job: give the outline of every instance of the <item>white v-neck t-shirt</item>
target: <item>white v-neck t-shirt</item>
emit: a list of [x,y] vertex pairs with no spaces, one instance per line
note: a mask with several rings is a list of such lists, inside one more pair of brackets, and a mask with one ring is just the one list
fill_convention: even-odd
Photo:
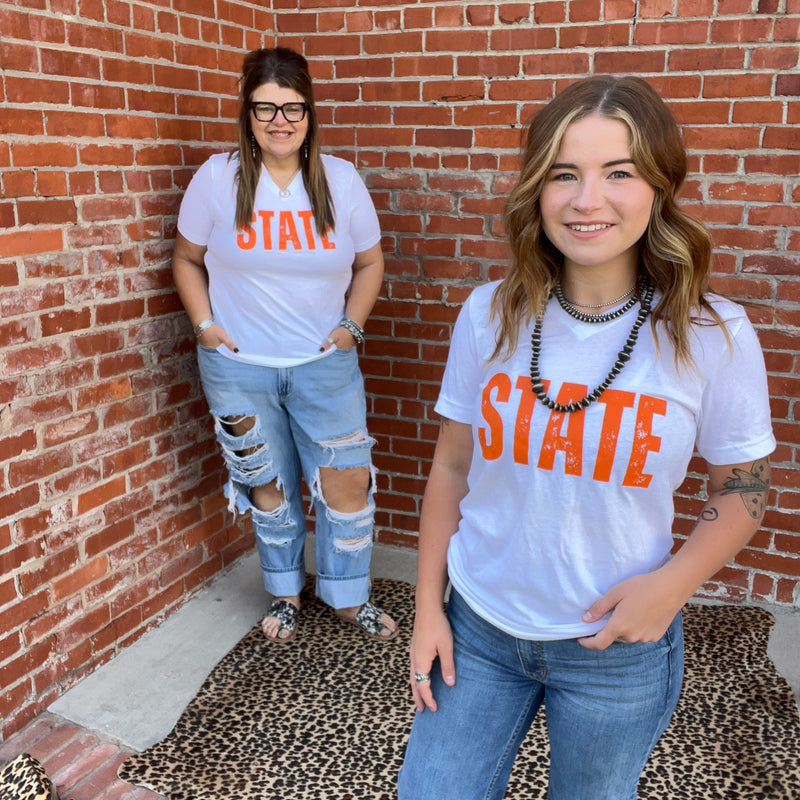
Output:
[[[549,640],[591,635],[605,623],[584,624],[580,616],[611,587],[631,576],[655,570],[669,559],[672,546],[673,493],[683,482],[694,448],[713,465],[735,464],[762,458],[775,449],[763,355],[750,321],[741,307],[716,296],[714,306],[726,322],[732,345],[730,351],[719,326],[693,324],[691,349],[696,368],[676,369],[671,345],[662,330],[657,353],[649,320],[641,329],[631,359],[597,402],[574,415],[552,412],[535,397],[530,389],[531,329],[522,332],[517,350],[507,361],[489,360],[496,341],[497,321],[489,318],[489,303],[497,283],[478,287],[467,300],[457,320],[436,411],[443,416],[472,426],[474,450],[458,529],[449,542],[448,565],[451,582],[477,614],[517,638]],[[639,307],[603,324],[578,323],[551,298],[544,318],[539,369],[550,397],[562,404],[581,399],[603,381],[627,338]]]
[[294,366],[320,358],[319,346],[342,319],[355,254],[369,249],[379,242],[381,236],[377,215],[366,187],[351,163],[328,155],[322,156],[335,210],[335,229],[319,236],[300,172],[283,193],[263,166],[256,194],[253,221],[245,230],[237,230],[235,223],[237,158],[220,153],[209,158],[195,173],[182,200],[177,230],[192,243],[207,247],[205,258],[213,317],[239,346],[238,355],[221,346],[219,352],[229,358],[253,364],[275,367]]

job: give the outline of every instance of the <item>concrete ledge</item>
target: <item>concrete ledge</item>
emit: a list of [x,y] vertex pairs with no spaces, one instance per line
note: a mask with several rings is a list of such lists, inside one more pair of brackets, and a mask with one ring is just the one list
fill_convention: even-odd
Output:
[[[230,571],[219,576],[211,585],[194,596],[159,627],[148,632],[136,642],[57,699],[48,710],[81,726],[106,735],[139,752],[159,741],[167,735],[215,665],[246,635],[265,613],[268,597],[264,589],[257,554],[253,552],[239,560]],[[416,575],[416,552],[407,549],[375,545],[371,571],[374,578],[391,578],[414,583]],[[314,536],[307,538],[306,566],[309,573],[315,573]]]
[[192,598],[160,626],[148,632],[132,645],[69,690],[47,709],[81,726],[112,737],[134,750],[142,751],[168,734],[213,667],[257,622],[264,610],[265,596],[257,557],[253,554],[243,558],[230,570]]
[[[189,601],[166,621],[67,692],[50,706],[50,711],[79,725],[110,737],[137,751],[142,751],[167,735],[213,668],[258,621],[265,612],[268,597],[263,587],[257,554],[251,553]],[[767,651],[779,672],[790,683],[800,706],[800,611],[769,607],[777,622]],[[374,578],[389,578],[414,583],[416,579],[416,550],[375,545],[371,571]],[[309,535],[306,549],[306,565],[309,573],[315,573],[314,537]]]

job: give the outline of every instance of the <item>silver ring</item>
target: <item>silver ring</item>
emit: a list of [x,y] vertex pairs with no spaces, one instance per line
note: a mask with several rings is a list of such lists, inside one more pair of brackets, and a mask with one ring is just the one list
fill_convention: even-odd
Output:
[[414,672],[414,679],[416,683],[430,682],[430,674],[426,673]]
[[326,337],[326,342],[328,342],[330,344],[335,344],[334,339],[333,341],[330,337]]

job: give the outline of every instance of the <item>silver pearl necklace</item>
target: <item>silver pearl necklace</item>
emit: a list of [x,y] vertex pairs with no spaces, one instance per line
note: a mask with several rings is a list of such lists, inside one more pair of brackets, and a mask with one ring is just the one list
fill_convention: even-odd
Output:
[[613,305],[625,299],[635,291],[635,285],[623,294],[616,298],[602,303],[594,304],[576,303],[565,296],[559,284],[559,290],[561,290],[564,301],[573,307],[578,306],[582,308],[597,309]]
[[[635,287],[624,295],[604,305],[610,305],[618,302],[630,293],[631,297],[624,304],[615,309],[599,314],[590,314],[582,311],[569,301],[563,294],[561,287],[558,283],[552,291],[562,309],[572,317],[584,323],[595,324],[605,323],[618,318],[631,309],[638,301],[638,295],[633,293]],[[599,306],[585,306],[589,308],[596,308]]]

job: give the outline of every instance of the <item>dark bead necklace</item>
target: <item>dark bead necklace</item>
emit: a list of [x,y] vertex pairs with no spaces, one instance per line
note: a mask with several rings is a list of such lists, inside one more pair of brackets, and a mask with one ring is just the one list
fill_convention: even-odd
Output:
[[[640,330],[650,313],[654,289],[653,285],[648,285],[642,298],[635,296],[632,301],[641,303],[640,310],[624,345],[618,354],[613,366],[602,383],[580,401],[575,401],[567,405],[556,403],[546,393],[542,379],[539,373],[539,357],[541,349],[541,330],[544,312],[537,316],[531,338],[532,352],[530,366],[531,389],[540,401],[551,410],[562,413],[571,413],[579,411],[596,402],[629,361]],[[619,317],[621,309],[617,309],[609,319]],[[620,308],[629,308],[633,305],[630,301]]]
[[564,296],[561,286],[558,284],[553,288],[553,292],[563,310],[574,318],[582,322],[592,324],[603,323],[617,318],[625,313],[633,307],[640,299],[635,294],[623,305],[616,309],[606,312],[598,314],[588,314],[579,310],[575,305]]

